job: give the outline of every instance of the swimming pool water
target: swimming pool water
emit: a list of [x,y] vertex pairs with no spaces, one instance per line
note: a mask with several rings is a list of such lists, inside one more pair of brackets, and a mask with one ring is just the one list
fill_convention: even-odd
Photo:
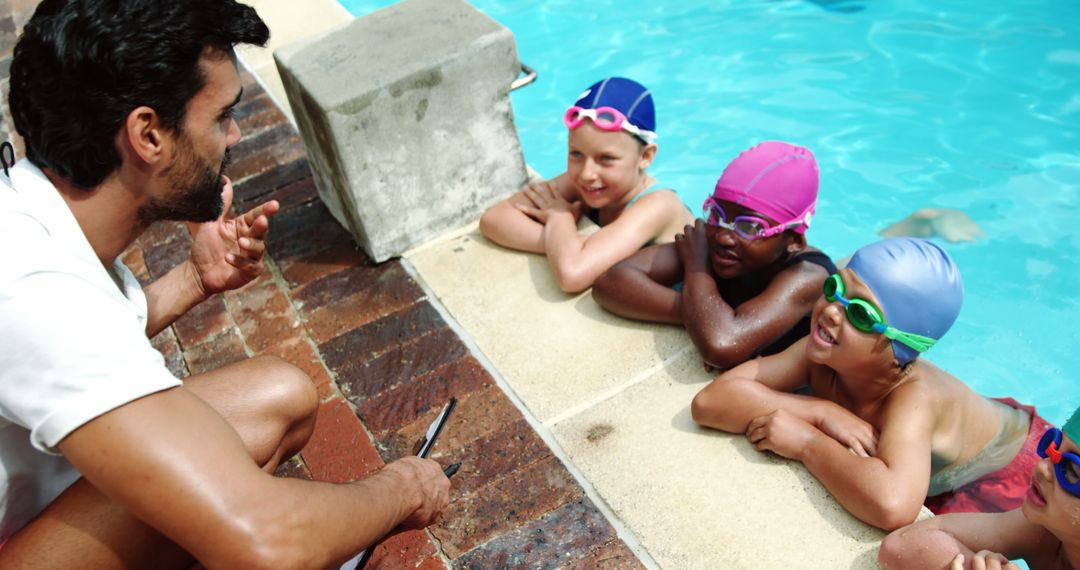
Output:
[[[961,267],[967,296],[957,324],[927,356],[987,396],[1010,396],[1036,405],[1047,419],[1060,425],[1080,403],[1080,361],[1075,352],[1080,342],[1080,140],[1080,3],[1045,0],[971,2],[967,0],[684,0],[676,3],[644,0],[473,0],[473,5],[514,31],[521,60],[538,71],[538,82],[512,94],[515,117],[527,161],[547,177],[565,170],[565,134],[561,114],[588,85],[607,75],[626,75],[650,87],[656,100],[660,150],[651,172],[693,206],[702,202],[729,159],[759,140],[781,139],[809,146],[821,165],[821,196],[810,241],[838,259],[877,239],[877,232],[921,207],[961,208],[981,226],[987,236],[972,244],[943,244]],[[346,0],[342,3],[357,16],[391,4],[388,0]]]

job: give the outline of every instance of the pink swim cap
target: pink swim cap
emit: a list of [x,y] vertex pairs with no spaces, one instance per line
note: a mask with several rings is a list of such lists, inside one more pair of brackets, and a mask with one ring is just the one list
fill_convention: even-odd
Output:
[[815,211],[819,183],[818,168],[815,158],[808,148],[777,141],[765,141],[743,152],[727,166],[717,183],[713,195],[714,199],[722,199],[761,213],[782,225],[802,222],[791,230],[803,234],[810,225],[810,219]]

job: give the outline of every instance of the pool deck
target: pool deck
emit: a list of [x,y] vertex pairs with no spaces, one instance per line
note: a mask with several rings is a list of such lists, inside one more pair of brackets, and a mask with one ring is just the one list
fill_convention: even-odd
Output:
[[[459,405],[432,456],[444,464],[463,462],[453,481],[452,503],[440,522],[429,529],[399,534],[377,546],[370,568],[876,568],[876,549],[883,534],[850,517],[802,466],[754,450],[744,438],[701,429],[689,418],[689,400],[710,379],[684,332],[680,328],[633,323],[603,312],[588,295],[569,296],[558,291],[544,258],[505,250],[487,242],[472,225],[417,248],[402,259],[375,265],[363,255],[318,199],[299,135],[281,108],[280,82],[268,50],[243,49],[245,95],[236,115],[244,134],[230,167],[240,211],[271,198],[283,203],[268,240],[269,272],[248,287],[208,300],[153,340],[174,372],[183,377],[258,354],[278,354],[307,371],[317,383],[322,401],[314,439],[279,471],[283,475],[338,482],[352,481],[407,453],[448,398],[456,395]],[[350,16],[329,0],[250,0],[273,30],[272,49],[346,22]],[[186,256],[190,236],[182,224],[158,224],[124,254],[124,260],[144,282],[161,275]],[[16,32],[36,1],[0,0],[0,59],[9,59]],[[8,65],[2,65],[3,127],[11,137],[6,102]]]

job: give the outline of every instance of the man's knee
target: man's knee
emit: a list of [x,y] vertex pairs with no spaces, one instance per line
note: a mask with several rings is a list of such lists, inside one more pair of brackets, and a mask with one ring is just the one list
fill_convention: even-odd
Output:
[[313,382],[309,375],[299,368],[275,356],[259,356],[252,359],[252,364],[260,368],[260,375],[264,380],[263,395],[273,401],[276,408],[295,420],[302,420],[315,415],[319,403],[317,391]]

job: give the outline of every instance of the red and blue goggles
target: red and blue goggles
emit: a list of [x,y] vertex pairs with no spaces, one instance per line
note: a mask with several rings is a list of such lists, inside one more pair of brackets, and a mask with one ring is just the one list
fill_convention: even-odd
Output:
[[1043,435],[1036,449],[1039,456],[1043,458],[1049,458],[1054,465],[1054,469],[1058,483],[1065,491],[1074,496],[1080,498],[1080,455],[1073,453],[1060,451],[1063,435],[1061,430],[1056,428],[1050,428]]

